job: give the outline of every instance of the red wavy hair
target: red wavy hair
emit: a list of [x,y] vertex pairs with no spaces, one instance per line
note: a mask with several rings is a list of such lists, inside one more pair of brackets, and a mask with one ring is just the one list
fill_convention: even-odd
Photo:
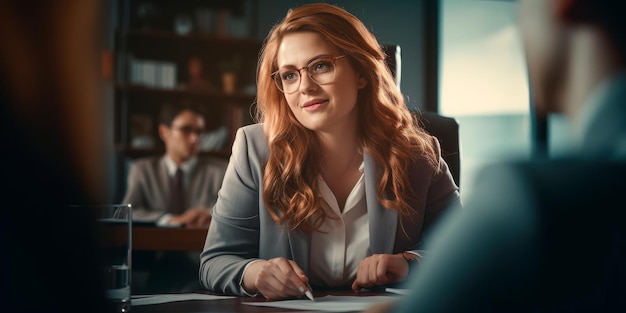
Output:
[[377,187],[377,196],[382,205],[405,215],[410,214],[409,199],[410,184],[406,171],[415,158],[421,156],[436,168],[438,161],[429,135],[418,125],[415,117],[406,106],[404,99],[385,61],[385,54],[377,40],[359,19],[342,8],[328,4],[317,3],[305,5],[289,10],[284,19],[273,27],[263,45],[257,67],[257,82],[258,86],[256,116],[257,121],[264,123],[264,131],[268,140],[270,153],[263,177],[263,199],[273,219],[279,224],[290,229],[298,228],[307,231],[316,231],[327,216],[319,209],[321,198],[317,190],[317,178],[320,173],[319,143],[314,132],[302,126],[292,113],[283,94],[274,84],[270,74],[277,70],[277,52],[283,38],[287,33],[315,31],[346,55],[351,64],[368,82],[367,86],[359,92],[358,99],[360,141],[363,148],[381,167],[380,180]]

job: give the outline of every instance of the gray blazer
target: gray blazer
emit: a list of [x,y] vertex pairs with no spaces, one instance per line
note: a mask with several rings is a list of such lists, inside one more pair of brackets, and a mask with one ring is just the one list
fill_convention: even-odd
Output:
[[[133,208],[133,219],[149,221],[155,221],[167,211],[168,192],[170,182],[166,167],[164,156],[154,156],[137,160],[132,163],[129,170],[127,190],[123,202],[131,204]],[[194,208],[198,207],[211,208],[217,199],[217,194],[224,176],[227,162],[221,159],[212,157],[198,157],[198,161],[189,176],[189,184],[185,191],[185,202],[188,208]]]
[[[231,157],[217,202],[213,209],[213,218],[210,225],[200,263],[200,280],[207,289],[226,294],[242,295],[239,284],[243,270],[246,264],[255,259],[269,259],[277,257],[285,257],[293,260],[308,274],[310,255],[310,235],[298,230],[286,232],[272,220],[263,202],[261,190],[263,170],[269,154],[268,145],[260,123],[239,128],[234,142]],[[425,163],[415,164],[407,175],[411,176],[414,195],[418,201],[410,204],[418,214],[412,219],[402,219],[403,231],[399,224],[399,216],[395,210],[386,210],[379,202],[376,195],[376,187],[379,178],[376,174],[377,167],[370,155],[364,154],[364,167],[366,198],[370,230],[370,242],[369,253],[392,253],[417,249],[424,233],[437,219],[449,204],[458,204],[460,200],[458,189],[446,164],[440,156],[439,163],[440,172],[436,173]]]

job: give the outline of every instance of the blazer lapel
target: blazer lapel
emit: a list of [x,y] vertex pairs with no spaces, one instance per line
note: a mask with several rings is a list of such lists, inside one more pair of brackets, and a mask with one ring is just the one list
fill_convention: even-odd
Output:
[[[398,216],[397,211],[385,209],[379,202],[376,193],[377,182],[379,182],[377,168],[372,158],[366,153],[364,156],[364,169],[367,207],[369,224],[370,250],[371,254],[378,253],[392,253],[394,247],[397,229]],[[288,231],[288,239],[293,260],[300,265],[303,271],[308,275],[309,273],[310,249],[311,243],[309,235],[299,230]]]
[[378,200],[376,191],[378,179],[378,169],[373,159],[366,153],[364,155],[364,171],[365,179],[366,199],[369,224],[370,246],[370,251],[372,254],[379,253],[392,253],[395,242],[398,216],[397,211],[393,210],[388,210],[383,207]]

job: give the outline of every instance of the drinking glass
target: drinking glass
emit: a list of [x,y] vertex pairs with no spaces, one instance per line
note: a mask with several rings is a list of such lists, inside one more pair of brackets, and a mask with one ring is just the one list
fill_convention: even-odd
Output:
[[129,312],[131,307],[131,274],[132,264],[131,260],[132,252],[131,248],[132,238],[132,209],[130,204],[115,204],[113,205],[93,205],[88,207],[94,214],[97,232],[100,242],[99,268],[104,286],[106,299],[112,304],[115,312]]

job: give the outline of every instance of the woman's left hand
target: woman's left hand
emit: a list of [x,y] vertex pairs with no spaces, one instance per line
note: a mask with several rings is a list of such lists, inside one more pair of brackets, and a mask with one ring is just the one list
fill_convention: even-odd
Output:
[[361,261],[357,270],[357,276],[352,285],[352,290],[357,291],[361,288],[367,288],[378,285],[384,285],[398,282],[407,277],[409,270],[409,265],[401,253],[399,254],[375,254]]

